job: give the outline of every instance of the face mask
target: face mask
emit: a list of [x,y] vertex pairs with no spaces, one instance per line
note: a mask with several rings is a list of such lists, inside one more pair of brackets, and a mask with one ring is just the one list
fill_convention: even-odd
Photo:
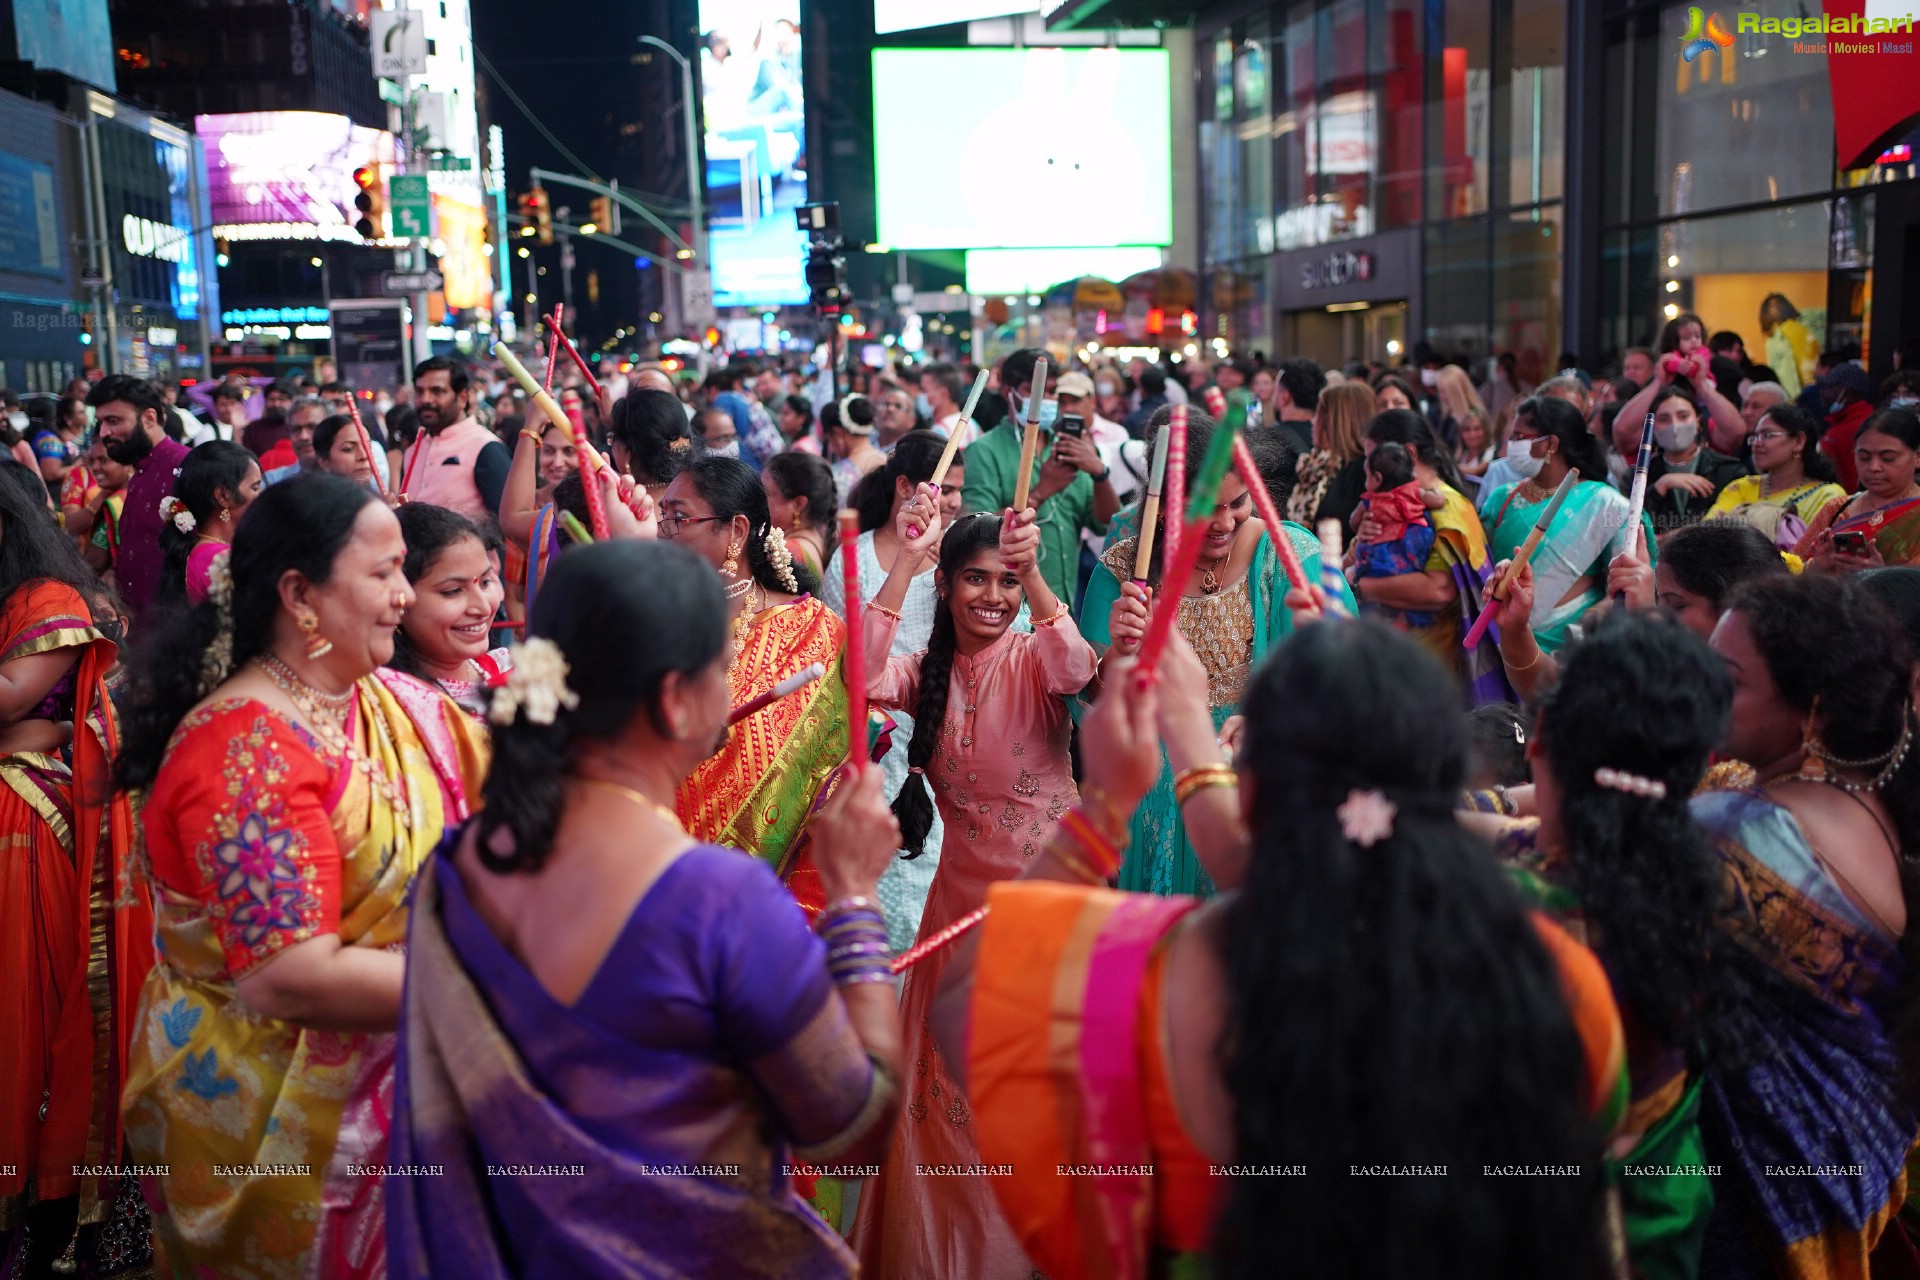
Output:
[[1038,424],[1041,430],[1051,431],[1058,417],[1059,411],[1058,401],[1052,400],[1043,400],[1040,405],[1038,417]]
[[11,426],[16,432],[24,432],[30,424],[29,416],[23,412],[16,411],[8,413],[8,419]]
[[1097,386],[1097,394],[1102,397],[1112,397],[1117,394],[1117,387],[1113,384],[1104,383]]
[[1437,388],[1439,377],[1438,371],[1433,369],[1427,369],[1421,371],[1421,380],[1423,385],[1429,389]]
[[1663,450],[1674,452],[1684,451],[1692,447],[1698,435],[1698,423],[1688,422],[1665,425],[1655,425],[1655,440]]
[[726,445],[716,449],[707,449],[707,456],[734,459],[738,459],[740,455],[740,443],[737,438]]
[[1846,404],[1845,398],[1832,400],[1826,407],[1826,411],[1828,415],[1835,415],[1842,412]]
[[1545,459],[1532,454],[1532,440],[1515,440],[1508,443],[1506,457],[1509,465],[1513,471],[1523,479],[1530,479],[1538,475],[1544,466]]
[[1885,407],[1905,407],[1920,404],[1920,400],[1912,396],[1901,395],[1890,398],[1887,402]]
[[930,399],[926,394],[922,393],[915,398],[915,408],[918,415],[922,418],[932,419],[933,413]]

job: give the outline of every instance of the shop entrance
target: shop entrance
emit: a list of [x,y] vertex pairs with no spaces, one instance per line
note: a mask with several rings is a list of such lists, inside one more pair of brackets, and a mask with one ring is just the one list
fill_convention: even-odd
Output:
[[1392,366],[1404,358],[1407,304],[1403,299],[1380,302],[1338,303],[1319,308],[1284,312],[1281,317],[1281,341],[1277,352],[1282,356],[1302,356],[1316,360],[1323,368],[1336,369],[1349,360],[1357,359]]

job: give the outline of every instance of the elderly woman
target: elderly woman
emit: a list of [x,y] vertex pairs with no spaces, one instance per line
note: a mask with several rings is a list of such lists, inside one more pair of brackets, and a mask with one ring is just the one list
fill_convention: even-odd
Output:
[[412,931],[392,1164],[434,1174],[387,1179],[393,1275],[637,1280],[664,1275],[852,1277],[854,1256],[794,1190],[793,1160],[823,1168],[875,1159],[890,1135],[901,1068],[899,1019],[887,968],[884,924],[868,904],[878,875],[901,842],[874,770],[867,770],[815,818],[820,877],[831,900],[815,936],[768,865],[688,834],[675,812],[675,797],[726,733],[733,650],[724,589],[709,565],[681,546],[623,539],[586,547],[559,560],[533,608],[526,647],[492,708],[496,753],[481,817],[443,847],[420,886]]
[[438,692],[414,698],[373,677],[393,653],[394,633],[415,596],[402,571],[406,549],[395,515],[366,488],[334,476],[305,475],[271,487],[250,507],[208,598],[155,635],[135,665],[118,784],[148,793],[142,813],[161,959],[145,980],[122,1099],[131,1160],[177,1173],[143,1181],[166,1256],[179,1275],[244,1275],[270,1256],[290,1274],[384,1275],[380,1180],[365,1170],[384,1163],[410,889],[447,823],[462,820],[484,765],[484,738],[466,715]]

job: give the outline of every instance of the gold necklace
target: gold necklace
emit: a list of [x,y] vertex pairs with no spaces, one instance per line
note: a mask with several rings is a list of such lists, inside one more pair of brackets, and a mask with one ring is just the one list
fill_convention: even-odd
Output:
[[[1217,594],[1222,588],[1222,583],[1216,575],[1216,565],[1202,566],[1202,576],[1201,589],[1203,594],[1210,595]],[[1228,554],[1218,565],[1218,573],[1223,574],[1230,570],[1234,549],[1230,543]]]
[[[352,688],[341,694],[328,694],[311,685],[276,655],[264,652],[253,661],[283,693],[322,744],[344,759],[348,768],[366,775],[370,786],[388,801],[401,828],[411,828],[411,809],[401,785],[382,770],[373,755],[362,753],[344,728],[356,691]],[[370,730],[399,756],[376,717],[369,717]]]
[[755,598],[747,601],[742,607],[733,624],[733,657],[736,662],[744,650],[752,618],[766,607],[766,594],[750,579],[746,579],[747,588],[755,592]]
[[1535,505],[1549,498],[1554,492],[1531,477],[1520,481],[1516,491],[1516,499],[1523,505]]
[[651,811],[654,815],[670,825],[674,830],[684,835],[685,830],[677,814],[669,808],[634,788],[608,780],[575,775],[572,780],[583,786],[604,790],[623,797]]

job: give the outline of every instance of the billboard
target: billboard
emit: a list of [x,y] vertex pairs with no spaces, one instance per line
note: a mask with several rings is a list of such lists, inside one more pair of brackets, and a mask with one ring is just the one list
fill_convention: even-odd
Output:
[[808,199],[798,0],[700,0],[699,78],[703,112],[707,227],[715,306],[764,306],[807,303],[810,294],[804,282],[805,236],[797,229],[794,210]]
[[[878,240],[895,249],[937,249],[1162,246],[1172,243],[1171,78],[1168,53],[1160,49],[877,49],[873,51],[874,125]],[[926,109],[928,86],[956,86],[965,91],[939,93],[939,110]]]
[[444,293],[448,309],[486,308],[491,304],[493,287],[492,262],[486,251],[487,213],[483,205],[461,193],[434,191],[432,199],[439,249],[439,264],[444,280]]
[[382,166],[382,176],[391,172],[396,158],[393,135],[356,124],[344,116],[318,112],[280,111],[197,116],[194,123],[206,149],[209,201],[216,235],[231,239],[301,240],[320,239],[362,242],[352,226],[359,215],[352,204],[358,191],[351,177],[356,168],[369,164]]
[[1039,0],[874,0],[874,32],[883,34],[984,19],[1041,12]]

